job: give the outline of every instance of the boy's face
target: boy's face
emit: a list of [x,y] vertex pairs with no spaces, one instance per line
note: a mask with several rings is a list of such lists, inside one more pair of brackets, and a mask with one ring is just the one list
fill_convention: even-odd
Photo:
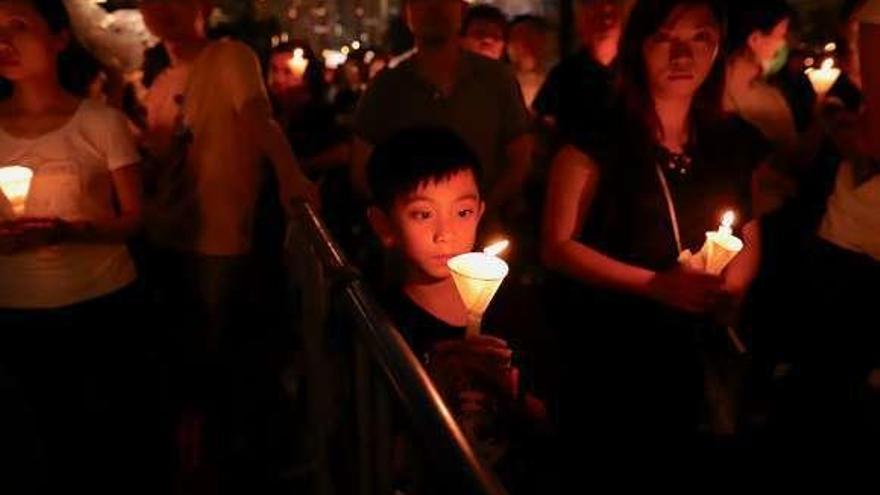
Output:
[[[478,186],[472,171],[464,170],[453,175],[446,181],[424,183],[411,193],[395,200],[390,212],[372,214],[373,225],[386,247],[399,249],[405,259],[408,276],[434,281],[443,280],[451,275],[446,263],[451,257],[472,251],[476,238],[478,226],[485,206],[480,198]],[[377,222],[376,215],[383,217]]]

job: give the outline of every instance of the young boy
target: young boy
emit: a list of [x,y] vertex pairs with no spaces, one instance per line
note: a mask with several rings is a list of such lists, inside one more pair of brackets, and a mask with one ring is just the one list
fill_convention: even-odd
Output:
[[542,403],[530,395],[519,392],[519,371],[511,365],[513,353],[504,340],[489,335],[465,339],[466,309],[455,287],[447,262],[450,258],[473,250],[479,224],[485,208],[480,189],[480,170],[478,158],[452,131],[443,128],[423,127],[401,131],[375,148],[367,169],[372,202],[367,215],[384,248],[397,257],[398,279],[391,284],[384,301],[391,318],[417,355],[421,357],[438,388],[481,458],[507,480],[519,461],[518,448],[535,439],[546,418]]

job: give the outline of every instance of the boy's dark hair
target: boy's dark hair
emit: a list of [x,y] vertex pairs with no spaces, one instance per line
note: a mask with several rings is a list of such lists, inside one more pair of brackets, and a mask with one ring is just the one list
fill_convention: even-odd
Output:
[[461,35],[466,35],[471,24],[476,21],[480,20],[499,25],[506,36],[507,26],[507,17],[500,9],[494,6],[485,4],[479,4],[468,8],[463,18],[461,29]]
[[540,32],[545,33],[549,32],[551,29],[550,23],[543,17],[531,14],[523,14],[515,17],[510,21],[508,30],[516,26],[522,24],[527,25]]
[[781,22],[786,19],[794,19],[796,12],[785,0],[739,0],[732,3],[729,10],[729,16],[727,46],[727,53],[732,54],[745,47],[751,34],[757,31],[768,34]]
[[474,151],[456,134],[447,128],[426,126],[406,129],[395,134],[374,149],[367,166],[367,178],[373,204],[389,212],[396,199],[415,191],[420,185],[446,180],[459,172],[469,170],[473,173],[478,186],[481,180],[481,168],[479,159]]

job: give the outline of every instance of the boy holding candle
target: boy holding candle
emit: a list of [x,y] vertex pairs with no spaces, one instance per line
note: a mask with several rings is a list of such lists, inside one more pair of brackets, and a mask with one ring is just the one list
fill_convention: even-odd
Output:
[[464,338],[468,315],[446,263],[453,257],[473,250],[479,224],[485,208],[481,193],[479,159],[451,130],[427,127],[404,130],[375,148],[367,169],[372,202],[367,215],[386,252],[393,255],[399,275],[384,299],[391,317],[416,354],[422,358],[439,389],[468,432],[466,416],[473,412],[482,416],[476,437],[493,436],[492,442],[469,436],[481,458],[501,471],[514,471],[516,449],[534,440],[546,416],[542,403],[530,395],[520,392],[518,369],[510,364],[513,353],[504,340],[489,335]]

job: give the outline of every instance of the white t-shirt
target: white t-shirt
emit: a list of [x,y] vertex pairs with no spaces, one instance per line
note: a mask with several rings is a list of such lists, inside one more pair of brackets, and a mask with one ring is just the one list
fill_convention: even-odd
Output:
[[880,262],[880,176],[876,176],[857,186],[855,183],[852,164],[843,161],[838,173],[834,190],[828,201],[828,207],[818,234],[824,239],[843,248],[870,256]]
[[[162,156],[181,109],[183,113],[183,122],[192,137],[187,153],[185,183],[178,184],[176,195],[168,204],[158,205],[148,199],[147,229],[153,241],[165,246],[208,255],[241,255],[250,251],[254,211],[260,182],[262,153],[241,120],[241,113],[246,105],[263,105],[267,116],[271,116],[271,106],[264,85],[258,59],[251,49],[239,42],[222,40],[209,44],[190,66],[170,70],[159,77],[150,89],[146,102],[150,130],[145,138],[159,147],[150,149],[158,156]],[[191,236],[180,236],[180,228],[190,215],[194,218]]]
[[[16,138],[0,129],[0,165],[23,165],[32,169],[34,173],[24,215],[31,217],[55,217],[67,220],[84,220],[105,218],[116,215],[111,171],[136,163],[140,160],[124,116],[99,102],[85,99],[67,124],[60,128],[36,138]],[[136,277],[134,265],[124,243],[84,244],[65,243],[7,256],[0,255],[0,308],[34,309],[57,308],[86,301],[109,294],[130,284]],[[0,194],[0,218],[11,219],[11,208],[6,197]]]

